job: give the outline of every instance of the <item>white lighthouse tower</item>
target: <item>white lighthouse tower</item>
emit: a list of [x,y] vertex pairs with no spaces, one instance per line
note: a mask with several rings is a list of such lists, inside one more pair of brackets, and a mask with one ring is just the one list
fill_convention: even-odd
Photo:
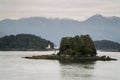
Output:
[[49,43],[48,46],[47,45],[46,49],[51,49],[51,45]]

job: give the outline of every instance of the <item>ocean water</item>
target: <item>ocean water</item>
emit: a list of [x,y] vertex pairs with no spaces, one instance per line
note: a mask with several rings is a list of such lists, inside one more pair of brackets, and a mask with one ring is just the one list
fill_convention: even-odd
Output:
[[0,80],[120,80],[120,52],[102,52],[98,51],[98,55],[107,55],[114,58],[119,59],[116,61],[98,61],[88,62],[72,63],[62,63],[56,60],[40,60],[26,59],[21,57],[36,55],[51,54],[55,52],[53,51],[0,51]]

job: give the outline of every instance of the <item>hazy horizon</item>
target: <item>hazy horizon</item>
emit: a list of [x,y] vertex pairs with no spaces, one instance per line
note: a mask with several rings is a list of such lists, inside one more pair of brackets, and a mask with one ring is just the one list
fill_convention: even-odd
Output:
[[100,14],[108,17],[111,16],[115,16],[120,17],[120,9],[119,11],[120,5],[119,6],[120,1],[118,0],[106,0],[102,1],[98,0],[94,0],[90,1],[86,0],[83,1],[83,0],[52,0],[21,0],[0,0],[0,20],[7,19],[18,19],[26,17],[32,17],[37,16],[51,18],[65,18],[79,20],[84,20],[88,18],[93,15],[98,14]]
[[98,15],[99,17],[99,15],[107,18],[116,17],[120,18],[120,16],[105,16],[101,14],[94,14],[85,19],[80,20],[71,18],[65,18],[53,17],[41,16],[31,16],[27,17],[15,18],[17,19],[13,18],[10,18],[0,19],[0,21],[7,20],[5,19],[16,20],[24,19],[31,18],[40,18],[53,19],[59,19],[64,20],[62,19],[70,20],[81,21],[85,21],[91,17],[94,16]]

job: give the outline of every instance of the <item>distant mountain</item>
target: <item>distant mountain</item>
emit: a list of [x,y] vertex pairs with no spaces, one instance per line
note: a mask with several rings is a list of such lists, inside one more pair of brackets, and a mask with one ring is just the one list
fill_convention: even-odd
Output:
[[0,22],[0,36],[3,36],[2,32],[3,33],[7,35],[12,34],[28,33],[26,34],[35,34],[35,35],[43,37],[52,41],[56,44],[58,45],[60,43],[60,39],[65,36],[71,36],[85,34],[89,34],[92,38],[94,40],[100,40],[105,39],[114,41],[119,42],[120,42],[120,35],[117,34],[120,34],[120,18],[118,17],[105,17],[101,15],[95,15],[91,17],[84,21],[80,21],[69,19],[54,19],[42,17],[38,17],[24,18],[17,20],[6,19],[1,21]]
[[0,39],[0,50],[46,50],[47,46],[49,45],[52,50],[54,48],[54,44],[48,40],[42,38],[34,35],[28,34],[19,34],[17,35],[13,35],[5,36],[1,38]]
[[100,50],[109,51],[120,51],[120,43],[115,42],[107,40],[102,40],[98,41],[94,41],[94,42],[96,49]]

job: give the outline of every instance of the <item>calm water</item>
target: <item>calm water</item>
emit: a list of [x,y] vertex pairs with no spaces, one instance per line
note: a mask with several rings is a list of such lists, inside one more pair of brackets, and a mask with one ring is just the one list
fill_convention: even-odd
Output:
[[22,57],[27,56],[38,55],[47,54],[51,54],[55,52],[53,51],[47,51],[43,52],[39,51],[0,51],[0,80],[120,80],[120,53],[118,52],[98,52],[99,55],[108,55],[114,58],[115,58],[119,59],[116,61],[102,61],[90,62],[72,63],[60,63],[59,61],[55,60],[33,60],[21,58]]

